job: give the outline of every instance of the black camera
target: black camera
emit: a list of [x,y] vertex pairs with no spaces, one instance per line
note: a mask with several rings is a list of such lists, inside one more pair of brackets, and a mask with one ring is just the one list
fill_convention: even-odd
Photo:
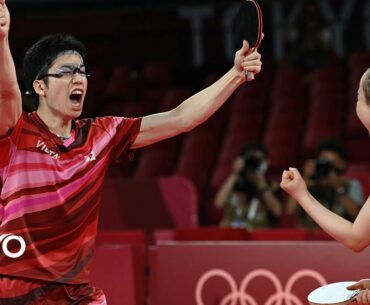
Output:
[[315,172],[313,176],[313,179],[320,180],[318,179],[323,179],[329,176],[332,171],[336,171],[336,169],[334,165],[329,161],[325,159],[317,159],[315,162]]
[[262,164],[262,160],[259,158],[255,156],[251,155],[245,155],[244,158],[245,165],[244,166],[244,171],[247,172],[255,172],[259,170],[260,170]]
[[234,190],[237,191],[241,191],[245,192],[250,196],[255,196],[258,194],[258,190],[255,184],[255,182],[250,181],[248,177],[248,173],[254,173],[260,170],[261,170],[263,161],[259,158],[253,155],[249,154],[245,154],[244,156],[243,154],[244,164],[245,162],[244,167],[240,173],[235,185]]

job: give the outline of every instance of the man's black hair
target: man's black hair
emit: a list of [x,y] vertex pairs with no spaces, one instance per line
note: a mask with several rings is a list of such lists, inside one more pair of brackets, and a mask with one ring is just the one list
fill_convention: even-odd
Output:
[[324,151],[330,151],[334,152],[340,156],[344,161],[345,159],[346,161],[347,157],[346,151],[342,142],[342,141],[336,138],[331,138],[321,141],[317,147],[316,152],[316,156],[319,156],[320,153]]
[[[83,59],[86,57],[86,48],[83,43],[78,40],[73,36],[68,34],[55,34],[43,37],[39,40],[26,51],[23,62],[23,72],[24,86],[26,91],[33,91],[33,83],[39,75],[46,73],[56,58],[63,53],[67,51],[74,51],[80,54]],[[46,85],[47,83],[47,79],[45,79]]]
[[260,142],[252,142],[247,144],[243,147],[242,154],[243,156],[247,155],[250,151],[260,151],[264,154],[267,159],[269,156],[268,152],[264,145]]

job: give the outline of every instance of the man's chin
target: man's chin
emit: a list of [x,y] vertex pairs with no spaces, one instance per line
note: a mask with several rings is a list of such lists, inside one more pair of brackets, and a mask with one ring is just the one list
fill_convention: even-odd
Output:
[[76,119],[80,117],[82,113],[82,109],[81,111],[75,112],[73,114],[71,118],[74,119]]
[[68,112],[70,113],[66,113],[65,116],[66,119],[76,119],[80,117],[82,113],[82,109],[78,110],[73,110]]

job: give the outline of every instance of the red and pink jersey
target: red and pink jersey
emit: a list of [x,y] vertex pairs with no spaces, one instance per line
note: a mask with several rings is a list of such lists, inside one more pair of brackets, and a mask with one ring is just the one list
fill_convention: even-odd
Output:
[[[13,234],[22,237],[26,243],[26,250],[20,258],[10,258],[0,251],[0,274],[17,277],[23,277],[63,283],[76,284],[89,282],[89,267],[93,253],[98,221],[101,185],[108,165],[122,157],[127,157],[131,145],[139,133],[141,120],[116,117],[106,117],[73,121],[75,136],[74,142],[67,146],[56,135],[52,133],[36,113],[27,114],[23,113],[10,135],[0,140],[0,236],[4,234]],[[10,242],[7,247],[12,251]],[[16,242],[14,249],[20,246]]]

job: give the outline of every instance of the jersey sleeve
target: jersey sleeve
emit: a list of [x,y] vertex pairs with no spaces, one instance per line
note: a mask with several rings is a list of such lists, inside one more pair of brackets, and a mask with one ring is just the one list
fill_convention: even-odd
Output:
[[109,134],[111,139],[110,144],[112,147],[110,159],[111,159],[111,162],[117,162],[125,158],[129,157],[133,150],[129,149],[134,142],[140,130],[141,122],[141,118],[110,117],[104,117],[99,119],[101,125]]
[[24,118],[26,115],[23,111],[22,114],[20,118],[13,129],[10,130],[6,136],[0,137],[0,169],[2,169],[8,165],[10,161],[12,153],[12,149],[18,144],[21,134],[22,127],[24,122]]

